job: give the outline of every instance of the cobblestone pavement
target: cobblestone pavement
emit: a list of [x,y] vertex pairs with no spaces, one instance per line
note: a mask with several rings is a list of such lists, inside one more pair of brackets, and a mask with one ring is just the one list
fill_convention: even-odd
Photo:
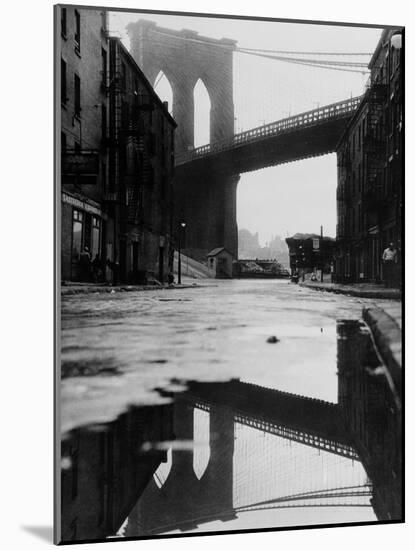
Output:
[[62,385],[61,398],[62,431],[81,425],[112,420],[131,404],[157,403],[165,400],[156,389],[160,388],[181,391],[185,380],[226,380],[233,377],[264,386],[335,402],[337,397],[336,354],[336,319],[349,318],[361,319],[363,307],[395,307],[396,303],[389,300],[376,300],[319,292],[281,280],[261,281],[210,281],[195,288],[175,289],[169,292],[159,291],[67,295],[62,297],[61,338]]

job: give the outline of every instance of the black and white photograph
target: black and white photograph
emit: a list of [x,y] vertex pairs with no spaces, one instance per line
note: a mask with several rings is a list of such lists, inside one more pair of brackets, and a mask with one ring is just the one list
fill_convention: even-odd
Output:
[[55,544],[154,539],[165,545],[169,538],[348,526],[352,528],[404,522],[404,455],[403,310],[405,243],[404,218],[404,158],[405,20],[380,23],[259,17],[254,8],[247,16],[176,12],[168,11],[61,4],[54,6],[56,340],[55,345]]

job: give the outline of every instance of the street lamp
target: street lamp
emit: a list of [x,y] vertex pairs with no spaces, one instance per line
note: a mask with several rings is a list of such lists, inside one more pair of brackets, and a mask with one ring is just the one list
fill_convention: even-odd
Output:
[[181,232],[186,226],[186,224],[183,220],[180,224],[178,239],[178,284],[181,284]]

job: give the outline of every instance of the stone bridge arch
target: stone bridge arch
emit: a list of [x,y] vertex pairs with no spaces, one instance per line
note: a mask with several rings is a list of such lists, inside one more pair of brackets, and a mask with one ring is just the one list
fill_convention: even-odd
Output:
[[194,147],[194,98],[193,93],[196,84],[200,78],[206,87],[211,101],[210,135],[212,143],[225,138],[231,138],[234,133],[233,76],[233,53],[237,42],[224,38],[218,40],[201,36],[197,32],[185,29],[178,31],[160,27],[154,22],[146,20],[139,20],[128,25],[127,29],[131,42],[131,52],[134,58],[152,85],[159,71],[163,71],[173,88],[173,116],[178,124],[176,136],[176,153],[181,153]]

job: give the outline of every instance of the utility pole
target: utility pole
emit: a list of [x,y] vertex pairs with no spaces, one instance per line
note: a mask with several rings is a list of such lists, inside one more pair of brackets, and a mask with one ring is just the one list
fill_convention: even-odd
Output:
[[323,282],[323,269],[324,265],[323,250],[323,227],[321,224],[320,231],[320,255],[321,273],[321,282]]

